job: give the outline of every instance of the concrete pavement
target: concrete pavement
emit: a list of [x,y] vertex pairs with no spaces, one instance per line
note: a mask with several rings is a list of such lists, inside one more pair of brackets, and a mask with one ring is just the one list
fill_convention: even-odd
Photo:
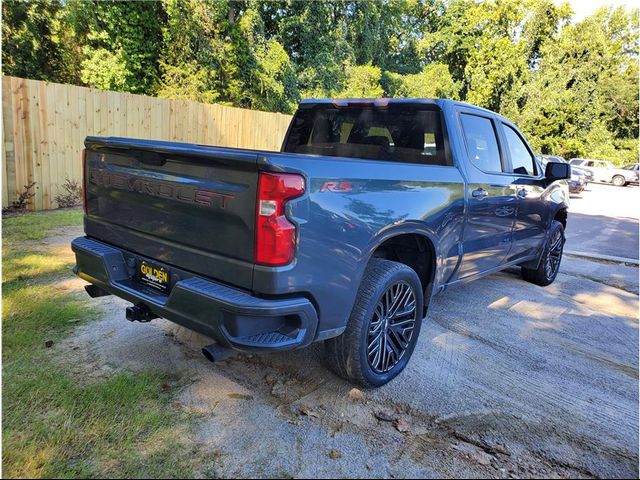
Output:
[[579,195],[572,196],[566,233],[567,239],[566,250],[635,259],[639,257],[640,188],[631,186],[619,187],[603,184],[589,184],[586,191]]

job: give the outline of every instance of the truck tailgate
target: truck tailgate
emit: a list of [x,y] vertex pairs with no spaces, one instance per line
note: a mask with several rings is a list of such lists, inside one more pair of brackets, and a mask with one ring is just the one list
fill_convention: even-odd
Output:
[[178,265],[182,268],[245,288],[251,288],[254,252],[254,230],[258,174],[257,161],[259,153],[255,151],[145,140],[87,137],[86,142],[85,176],[86,202],[85,230],[87,235],[170,265]]

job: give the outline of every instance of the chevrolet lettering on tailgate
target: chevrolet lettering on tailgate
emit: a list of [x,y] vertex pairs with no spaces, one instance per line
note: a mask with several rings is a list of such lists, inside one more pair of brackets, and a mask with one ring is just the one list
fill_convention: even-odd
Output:
[[212,208],[217,207],[223,209],[227,208],[229,202],[233,200],[235,195],[216,192],[204,189],[194,188],[169,182],[163,181],[144,179],[131,175],[112,172],[105,169],[91,169],[90,182],[96,185],[106,187],[134,192],[164,198],[170,198],[181,202],[194,204]]

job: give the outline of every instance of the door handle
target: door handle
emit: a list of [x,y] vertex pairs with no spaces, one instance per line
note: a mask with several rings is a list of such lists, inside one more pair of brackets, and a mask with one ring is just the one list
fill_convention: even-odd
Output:
[[528,195],[528,191],[525,189],[523,188],[517,191],[517,196],[520,198],[524,198]]
[[475,198],[481,199],[487,196],[488,194],[489,193],[485,190],[481,188],[477,189],[472,191],[472,196]]

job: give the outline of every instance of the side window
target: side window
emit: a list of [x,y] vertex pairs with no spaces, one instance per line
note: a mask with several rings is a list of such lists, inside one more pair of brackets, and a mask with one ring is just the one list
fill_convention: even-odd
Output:
[[536,175],[536,170],[532,155],[521,138],[515,130],[506,124],[503,124],[506,138],[511,158],[513,170],[514,173],[524,175]]
[[476,167],[485,172],[492,172],[503,173],[500,154],[496,133],[491,120],[487,118],[469,114],[461,114],[461,120],[469,157]]

